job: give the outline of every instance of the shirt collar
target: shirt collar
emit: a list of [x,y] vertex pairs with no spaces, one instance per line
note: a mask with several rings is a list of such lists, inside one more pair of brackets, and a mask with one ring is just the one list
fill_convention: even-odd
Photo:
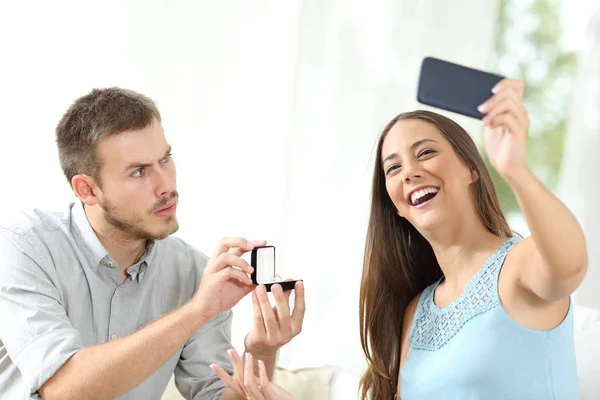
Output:
[[[71,223],[73,232],[81,248],[88,260],[89,264],[95,271],[100,266],[111,268],[116,268],[117,264],[108,253],[98,238],[88,219],[83,206],[82,202],[77,202],[71,205]],[[158,241],[149,240],[143,255],[137,263],[128,268],[128,272],[134,282],[139,282],[143,277],[148,266],[156,256]]]
[[80,245],[80,247],[88,259],[89,263],[95,271],[101,263],[110,266],[116,265],[98,238],[90,224],[83,206],[81,202],[77,202],[71,205],[71,222],[74,235]]

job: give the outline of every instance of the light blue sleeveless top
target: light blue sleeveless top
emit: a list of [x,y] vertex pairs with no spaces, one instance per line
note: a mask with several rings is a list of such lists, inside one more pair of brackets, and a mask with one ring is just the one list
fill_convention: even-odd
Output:
[[401,400],[545,400],[575,400],[579,397],[574,346],[573,309],[572,304],[566,317],[559,326],[549,331],[532,330],[520,326],[507,315],[500,303],[498,293],[498,276],[509,249],[520,239],[511,238],[495,251],[470,282],[461,296],[451,304],[442,308],[435,305],[433,299],[434,290],[441,280],[424,289],[416,308],[409,339],[410,346],[407,358],[400,372]]

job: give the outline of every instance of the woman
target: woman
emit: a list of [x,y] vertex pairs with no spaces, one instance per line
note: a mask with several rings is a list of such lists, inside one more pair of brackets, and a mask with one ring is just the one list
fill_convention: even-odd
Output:
[[573,215],[531,172],[525,162],[528,115],[522,103],[523,85],[521,81],[503,80],[496,86],[494,95],[479,108],[485,115],[485,147],[493,166],[511,187],[516,196],[532,235],[522,240],[513,236],[502,213],[489,174],[475,145],[466,132],[451,120],[429,112],[403,113],[387,125],[379,142],[373,187],[373,196],[360,299],[362,345],[368,359],[368,369],[362,379],[362,398],[391,399],[398,393],[403,400],[443,398],[528,399],[574,399],[578,398],[570,296],[584,277],[587,267],[586,245],[582,230]]
[[488,171],[473,141],[463,129],[451,120],[435,113],[423,111],[402,114],[393,119],[384,130],[379,141],[373,183],[372,202],[360,296],[361,341],[369,366],[361,381],[361,399],[489,399],[577,399],[578,393],[573,337],[573,310],[569,297],[581,282],[587,269],[587,255],[584,235],[574,216],[531,172],[525,161],[527,134],[530,122],[522,101],[524,85],[520,81],[504,79],[494,88],[492,97],[480,106],[485,128],[485,147],[492,165],[514,191],[532,235],[524,239],[514,237],[503,215]]

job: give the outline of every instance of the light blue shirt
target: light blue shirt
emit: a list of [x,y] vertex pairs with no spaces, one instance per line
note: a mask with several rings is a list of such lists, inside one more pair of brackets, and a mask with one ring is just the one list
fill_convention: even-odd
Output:
[[[18,222],[0,226],[0,399],[39,399],[38,390],[71,356],[84,347],[97,345],[131,334],[190,300],[198,288],[207,258],[182,240],[171,237],[151,243],[140,261],[128,269],[130,277],[121,285],[118,266],[99,241],[88,221],[82,205],[76,202],[63,213],[53,213],[36,210],[22,215]],[[231,372],[231,362],[226,352],[230,347],[231,311],[219,314],[205,325],[170,359],[149,378],[119,398],[123,400],[145,399],[160,399],[173,373],[179,390],[188,399],[218,399],[225,386],[209,367],[211,363],[221,364]]]
[[574,342],[573,311],[571,306],[566,317],[558,327],[548,331],[532,330],[520,326],[507,315],[500,303],[498,293],[498,279],[501,268],[508,251],[519,239],[513,238],[504,243],[487,261],[469,284],[461,297],[447,307],[439,308],[433,301],[434,291],[439,281],[424,290],[419,300],[414,316],[409,339],[410,346],[407,358],[400,372],[401,400],[578,400],[578,388]]

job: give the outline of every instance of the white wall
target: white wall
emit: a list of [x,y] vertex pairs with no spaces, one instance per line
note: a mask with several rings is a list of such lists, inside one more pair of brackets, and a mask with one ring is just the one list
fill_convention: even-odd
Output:
[[[350,373],[359,374],[364,366],[364,357],[360,348],[358,322],[358,296],[370,193],[371,171],[376,139],[380,131],[391,118],[401,112],[423,107],[415,102],[419,66],[423,56],[431,55],[484,68],[491,48],[496,18],[495,2],[461,1],[461,5],[428,1],[383,1],[370,3],[329,0],[303,2],[296,75],[296,89],[289,150],[283,248],[286,252],[285,262],[304,268],[309,306],[304,333],[282,352],[281,362],[286,366],[299,367],[310,365],[340,364]],[[481,131],[476,122],[455,118],[475,132]],[[468,20],[463,9],[470,10]]]
[[[493,41],[497,1],[463,0],[450,2],[381,0],[370,2],[327,0],[234,2],[230,1],[55,1],[30,0],[0,3],[0,53],[2,59],[0,109],[2,116],[0,171],[3,190],[0,200],[0,215],[28,207],[60,208],[73,197],[60,170],[54,143],[54,127],[71,102],[92,88],[117,85],[137,90],[155,99],[163,115],[165,130],[174,148],[181,198],[179,235],[209,254],[220,237],[228,234],[267,239],[278,248],[279,262],[302,272],[306,282],[308,307],[304,332],[282,351],[281,364],[288,368],[336,364],[357,375],[364,366],[358,331],[358,293],[369,198],[371,166],[376,136],[390,118],[400,112],[419,107],[414,100],[420,60],[428,54],[484,69]],[[239,347],[252,321],[248,300],[236,307],[234,341]],[[463,118],[455,118],[476,135],[481,131],[477,123]]]
[[285,163],[286,129],[288,125],[293,71],[296,4],[292,2],[276,5],[263,2],[260,7],[234,2],[179,2],[173,7],[167,1],[127,2],[34,1],[3,3],[0,11],[4,69],[0,77],[3,128],[1,147],[11,149],[1,161],[2,180],[6,188],[19,189],[2,200],[3,210],[35,206],[57,207],[72,196],[60,171],[54,143],[54,127],[70,103],[93,88],[117,85],[140,91],[155,99],[163,115],[166,133],[173,146],[178,167],[181,197],[182,235],[209,252],[220,235],[242,234],[269,238],[278,234],[282,200],[282,172],[279,167]]
[[584,230],[587,241],[589,265],[586,277],[574,296],[575,303],[600,310],[600,297],[597,292],[600,285],[600,211],[598,204],[600,200],[600,188],[598,184],[598,169],[600,165],[597,153],[600,145],[600,3],[596,3],[596,8],[589,6],[588,23],[583,23],[584,33],[581,37],[581,54],[579,60],[578,77],[570,110],[558,192],[577,217]]

